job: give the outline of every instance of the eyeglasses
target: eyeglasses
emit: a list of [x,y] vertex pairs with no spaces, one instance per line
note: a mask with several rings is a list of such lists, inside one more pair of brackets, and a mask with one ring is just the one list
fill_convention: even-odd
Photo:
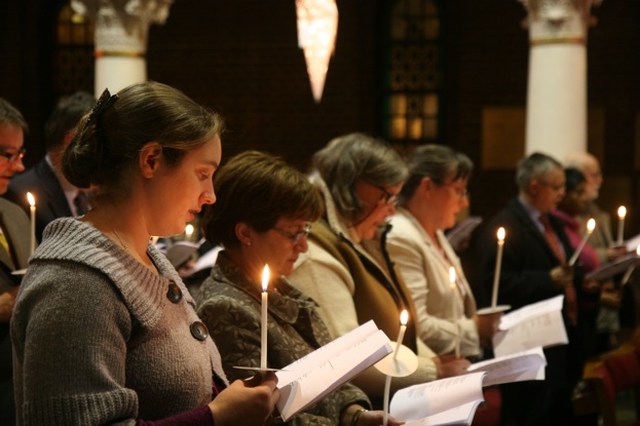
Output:
[[8,163],[13,163],[17,161],[18,160],[22,160],[22,159],[26,153],[26,149],[22,148],[21,148],[15,153],[11,153],[4,151],[0,149],[0,157],[2,157],[6,158]]
[[566,190],[566,183],[560,184],[553,184],[546,182],[542,181],[538,181],[540,185],[549,187],[553,190],[557,192],[562,190]]
[[458,197],[462,199],[468,197],[468,191],[466,187],[462,187],[464,188],[454,186],[451,182],[446,184],[442,184],[438,186],[444,187],[448,187],[454,190],[454,191]]
[[303,237],[307,237],[310,234],[312,226],[308,223],[302,230],[295,233],[290,233],[276,227],[271,228],[280,234],[285,237],[291,240],[293,244],[297,244]]
[[396,205],[398,202],[398,194],[393,194],[389,192],[384,188],[379,186],[376,186],[376,188],[380,189],[383,193],[380,198],[380,201],[384,202],[387,205]]

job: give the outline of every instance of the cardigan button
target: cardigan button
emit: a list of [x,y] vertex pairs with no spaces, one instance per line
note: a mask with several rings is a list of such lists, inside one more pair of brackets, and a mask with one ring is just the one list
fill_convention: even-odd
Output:
[[191,324],[190,329],[192,336],[198,340],[202,341],[206,340],[209,335],[208,330],[205,324],[200,321],[196,321]]
[[168,288],[167,294],[167,298],[173,303],[175,304],[179,303],[182,299],[182,292],[178,285],[173,281],[170,281]]

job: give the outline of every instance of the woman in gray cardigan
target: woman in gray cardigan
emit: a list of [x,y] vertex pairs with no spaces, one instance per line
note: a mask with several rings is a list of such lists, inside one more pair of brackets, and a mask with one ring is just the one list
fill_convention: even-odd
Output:
[[148,82],[127,87],[112,97],[106,89],[94,108],[80,123],[80,130],[64,154],[63,171],[69,181],[80,188],[96,187],[97,191],[92,210],[80,219],[66,218],[55,220],[45,230],[42,243],[32,258],[15,306],[11,332],[14,353],[16,402],[19,424],[40,425],[100,425],[104,424],[143,425],[262,425],[269,416],[280,393],[275,389],[277,378],[268,374],[265,380],[237,381],[229,385],[221,367],[220,356],[203,323],[196,316],[194,302],[172,266],[149,241],[152,235],[177,235],[203,206],[216,201],[211,179],[220,161],[222,121],[217,114],[209,112],[175,89],[159,83]]

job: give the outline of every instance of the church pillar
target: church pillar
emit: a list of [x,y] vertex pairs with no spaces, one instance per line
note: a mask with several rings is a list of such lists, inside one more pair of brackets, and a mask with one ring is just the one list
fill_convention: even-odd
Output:
[[94,90],[97,98],[106,87],[113,93],[127,86],[147,79],[146,61],[145,57],[146,51],[149,25],[153,23],[163,24],[166,20],[172,0],[72,0],[71,5],[75,12],[94,20],[95,24],[95,85]]
[[526,154],[538,151],[546,153],[562,161],[570,151],[587,151],[587,73],[586,42],[592,4],[599,4],[601,0],[521,0],[528,12],[527,20],[529,29],[530,47],[527,96],[525,147]]

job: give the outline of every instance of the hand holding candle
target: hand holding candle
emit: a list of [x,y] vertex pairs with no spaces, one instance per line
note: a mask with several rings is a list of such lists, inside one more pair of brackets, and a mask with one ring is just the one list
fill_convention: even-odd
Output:
[[30,253],[32,256],[35,251],[36,243],[36,212],[35,199],[33,195],[29,192],[27,192],[27,199],[30,206]]
[[627,211],[625,206],[620,206],[618,209],[617,213],[619,218],[619,222],[617,238],[617,242],[618,246],[623,244],[624,226],[624,222]]
[[491,307],[494,308],[497,306],[497,300],[499,283],[501,267],[501,262],[503,250],[505,235],[506,233],[504,228],[500,227],[497,232],[498,244],[497,252],[496,257],[496,261],[494,275],[494,279],[492,292]]
[[581,252],[586,244],[589,237],[592,233],[595,228],[596,224],[594,219],[590,218],[587,223],[587,232],[582,239],[579,245],[576,249],[569,261],[567,266],[573,266],[577,260]]
[[260,368],[264,371],[267,367],[267,325],[268,295],[267,291],[269,280],[269,274],[270,274],[268,265],[265,265],[263,272],[262,281],[262,289],[263,289],[261,301],[261,361]]

